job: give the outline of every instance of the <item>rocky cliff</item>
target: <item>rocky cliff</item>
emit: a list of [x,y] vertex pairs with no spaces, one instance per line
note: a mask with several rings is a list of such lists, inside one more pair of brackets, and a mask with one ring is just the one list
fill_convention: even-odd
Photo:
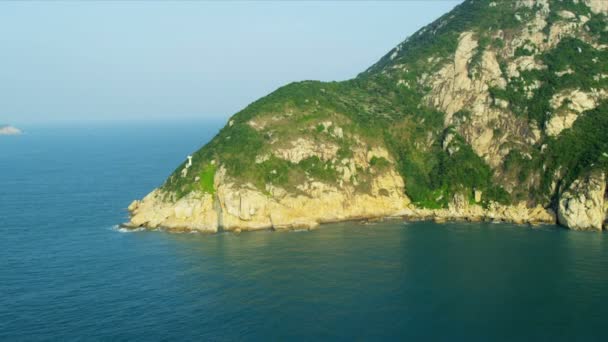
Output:
[[235,114],[215,138],[176,169],[162,186],[129,206],[132,227],[162,227],[175,230],[197,229],[201,231],[311,228],[325,222],[392,217],[510,221],[520,223],[558,222],[573,229],[603,229],[607,215],[606,172],[608,168],[608,2],[600,0],[508,1],[469,0],[405,40],[354,80],[327,83],[311,81],[288,84]]

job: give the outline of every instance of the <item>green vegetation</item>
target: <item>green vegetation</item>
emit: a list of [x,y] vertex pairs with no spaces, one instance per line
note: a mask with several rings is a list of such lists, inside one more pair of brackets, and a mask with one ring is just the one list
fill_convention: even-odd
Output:
[[317,180],[333,183],[337,180],[337,174],[333,166],[330,162],[325,162],[321,160],[318,157],[314,156],[303,160],[296,165],[301,168],[307,175]]
[[563,21],[564,19],[558,14],[562,11],[567,11],[571,12],[575,14],[582,15],[589,17],[591,13],[590,9],[585,5],[583,1],[576,1],[569,0],[565,1],[551,1],[550,5],[551,7],[551,11],[547,19],[548,24],[547,27],[548,27],[558,21]]
[[472,149],[464,140],[463,138],[456,134],[451,145],[457,147],[457,151],[451,154],[447,152],[439,153],[437,164],[431,173],[431,189],[440,190],[445,194],[443,204],[447,206],[447,201],[450,200],[455,193],[466,193],[472,196],[472,189],[482,190],[486,195],[486,199],[494,200],[505,204],[509,203],[509,195],[499,186],[494,185],[491,169]]
[[384,170],[388,168],[391,165],[389,161],[386,159],[382,157],[379,157],[373,156],[370,161],[370,165],[374,168],[380,170]]
[[602,14],[596,14],[598,15],[593,15],[590,19],[586,24],[586,26],[593,35],[597,36],[599,43],[604,44],[608,44],[608,32],[606,23],[607,21],[606,15]]
[[205,166],[200,174],[200,182],[201,190],[206,193],[213,194],[215,193],[214,182],[214,178],[216,170],[216,164],[209,164]]
[[530,56],[534,55],[534,51],[531,50],[524,46],[520,46],[515,50],[515,54],[514,57],[516,58],[524,56]]
[[351,149],[347,146],[341,146],[337,152],[337,159],[340,160],[347,158],[351,158],[353,155],[353,153]]
[[486,50],[491,43],[490,38],[485,35],[481,35],[478,39],[478,46],[469,63],[468,68],[468,75],[471,79],[476,77],[476,72],[475,72],[477,68],[481,67],[481,63],[484,51]]
[[[516,13],[523,22],[532,17],[539,8],[521,8],[516,10],[512,1],[478,0],[474,1],[466,1],[456,7],[450,12],[415,33],[406,40],[398,51],[393,49],[378,62],[358,77],[365,77],[383,70],[391,64],[402,63],[414,64],[419,63],[423,64],[429,56],[442,57],[450,56],[455,51],[460,33],[464,31],[474,30],[482,32],[498,28],[505,30],[513,29],[522,23],[515,18]],[[490,7],[490,3],[494,3],[494,7]],[[395,52],[397,54],[391,58]]]
[[519,182],[523,183],[529,178],[531,174],[538,166],[538,156],[531,157],[533,156],[528,157],[523,153],[516,149],[512,149],[506,157],[504,163],[503,168],[507,173],[511,173],[515,175]]
[[[430,111],[418,115],[414,115],[403,122],[391,128],[385,135],[386,142],[397,162],[397,169],[404,178],[406,185],[406,192],[414,202],[421,204],[426,204],[433,207],[435,198],[432,193],[430,175],[434,165],[438,162],[436,154],[438,147],[438,143],[434,141],[441,132],[443,114],[438,112]],[[430,142],[432,146],[427,146],[427,137],[429,134],[435,139]]]
[[279,186],[286,186],[289,182],[289,173],[293,166],[287,161],[271,156],[268,160],[255,165],[255,170],[257,175],[254,179],[257,187],[263,189],[265,184],[271,184]]
[[[224,127],[216,137],[203,148],[193,154],[192,166],[189,169],[186,177],[182,177],[181,173],[185,166],[185,163],[181,164],[163,186],[163,189],[176,193],[177,198],[197,189],[194,185],[193,179],[198,176],[206,175],[208,178],[211,173],[209,165],[220,156],[222,164],[228,172],[236,177],[241,177],[246,178],[250,176],[251,168],[255,163],[255,157],[257,152],[261,149],[264,144],[264,137],[246,124],[235,124],[231,127]],[[199,189],[211,193],[209,183],[205,185],[201,184]]]
[[[499,186],[492,181],[492,172],[489,167],[453,129],[443,130],[443,114],[438,112],[427,112],[418,116],[419,121],[409,120],[393,129],[390,133],[386,135],[387,142],[396,158],[399,172],[403,175],[406,183],[406,193],[416,204],[424,207],[435,208],[446,207],[456,193],[464,193],[473,197],[473,189],[484,191],[486,200],[493,200],[505,203],[509,203],[509,195]],[[450,145],[457,151],[452,154],[442,149],[442,142],[447,134],[452,134],[454,137]],[[466,111],[461,111],[454,115],[460,118],[465,118],[471,114]],[[429,142],[429,135],[434,138]]]
[[603,102],[600,106],[593,110],[585,112],[574,124],[572,128],[563,132],[555,139],[549,139],[546,154],[546,169],[543,180],[544,189],[547,193],[557,169],[562,169],[562,178],[558,180],[559,191],[563,191],[568,188],[572,182],[584,173],[594,169],[608,170],[608,136],[608,102]]

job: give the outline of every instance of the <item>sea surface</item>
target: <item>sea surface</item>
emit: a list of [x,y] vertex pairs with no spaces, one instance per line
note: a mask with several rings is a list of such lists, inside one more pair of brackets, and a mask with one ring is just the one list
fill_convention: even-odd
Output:
[[608,234],[570,231],[554,226],[536,228],[506,224],[451,223],[440,225],[428,222],[407,223],[395,221],[366,225],[354,223],[327,225],[315,231],[202,234],[174,234],[156,231],[123,232],[116,225],[127,220],[127,205],[159,185],[185,157],[209,140],[218,130],[222,122],[175,122],[26,126],[22,136],[0,138],[0,340],[265,340],[444,340],[448,341],[529,340],[606,340],[608,336]]

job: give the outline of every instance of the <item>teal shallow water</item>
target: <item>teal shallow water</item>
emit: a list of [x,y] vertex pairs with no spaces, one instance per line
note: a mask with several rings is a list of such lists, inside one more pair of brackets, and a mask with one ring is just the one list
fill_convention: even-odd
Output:
[[162,182],[181,160],[211,137],[220,123],[199,122],[168,125],[71,127],[30,127],[27,135],[0,140],[0,281],[0,340],[77,339],[165,340],[170,339],[249,340],[374,339],[419,338],[442,340],[604,340],[608,303],[608,234],[575,232],[551,226],[535,229],[517,225],[452,223],[445,224],[388,222],[369,225],[350,223],[329,225],[310,232],[265,232],[209,235],[148,232],[123,233],[112,227],[126,219],[125,206]]

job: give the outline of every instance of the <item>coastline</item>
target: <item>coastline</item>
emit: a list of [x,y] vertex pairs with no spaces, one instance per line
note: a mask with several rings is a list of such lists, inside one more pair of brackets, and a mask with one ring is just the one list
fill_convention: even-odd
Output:
[[375,177],[369,192],[360,192],[352,185],[332,185],[312,180],[305,183],[299,192],[291,192],[267,184],[264,191],[250,184],[238,183],[225,175],[225,171],[222,167],[216,174],[212,193],[199,190],[193,191],[181,197],[176,197],[175,193],[157,188],[140,200],[133,201],[129,206],[130,221],[122,227],[156,229],[160,227],[168,231],[181,232],[195,231],[213,233],[220,231],[293,230],[314,229],[322,224],[342,222],[380,220],[388,218],[399,218],[403,220],[432,220],[438,223],[453,221],[486,222],[501,222],[517,224],[557,224],[573,230],[601,230],[607,228],[608,202],[604,202],[605,184],[605,175],[601,173],[576,181],[571,191],[562,195],[557,207],[529,206],[525,201],[509,204],[503,204],[490,200],[483,200],[483,194],[476,191],[473,199],[462,193],[455,193],[445,208],[437,209],[420,208],[405,195],[403,179],[392,169]]
[[[454,222],[470,222],[507,223],[534,227],[542,225],[559,225],[556,214],[552,210],[539,207],[529,208],[522,204],[507,206],[492,203],[488,208],[484,208],[479,205],[468,205],[458,208],[451,204],[449,208],[441,209],[432,209],[420,208],[410,205],[396,212],[389,214],[383,214],[359,215],[341,218],[329,218],[324,219],[298,218],[288,224],[274,225],[270,219],[269,223],[244,221],[241,225],[235,224],[224,226],[217,224],[220,219],[216,220],[216,226],[212,224],[202,228],[200,222],[184,220],[179,223],[169,219],[163,222],[148,222],[133,221],[133,216],[137,214],[137,208],[141,202],[135,201],[129,208],[131,220],[120,225],[121,228],[136,230],[137,229],[161,230],[173,233],[187,233],[196,232],[212,234],[223,232],[232,232],[237,233],[259,231],[284,231],[313,230],[318,229],[325,225],[337,223],[354,222],[361,224],[388,221],[414,222],[423,221],[432,221],[439,224]],[[174,206],[168,210],[175,212],[177,207]]]
[[139,226],[133,226],[128,222],[117,225],[121,229],[125,229],[131,231],[159,231],[178,234],[196,233],[213,235],[225,232],[233,233],[237,234],[269,231],[274,232],[287,232],[310,231],[321,229],[325,226],[343,223],[353,223],[359,225],[372,225],[376,223],[387,222],[403,223],[418,222],[433,222],[439,224],[445,224],[462,222],[471,223],[515,224],[514,225],[529,227],[534,229],[549,225],[554,225],[564,229],[569,229],[556,221],[550,222],[535,221],[531,222],[511,221],[496,219],[484,218],[480,220],[468,217],[450,218],[430,217],[388,216],[386,217],[374,217],[355,219],[349,219],[338,221],[332,221],[322,222],[313,227],[294,227],[285,229],[281,228],[277,229],[273,227],[262,228],[258,229],[242,229],[238,228],[229,230],[219,229],[215,232],[186,227],[167,227],[159,226],[155,227]]

